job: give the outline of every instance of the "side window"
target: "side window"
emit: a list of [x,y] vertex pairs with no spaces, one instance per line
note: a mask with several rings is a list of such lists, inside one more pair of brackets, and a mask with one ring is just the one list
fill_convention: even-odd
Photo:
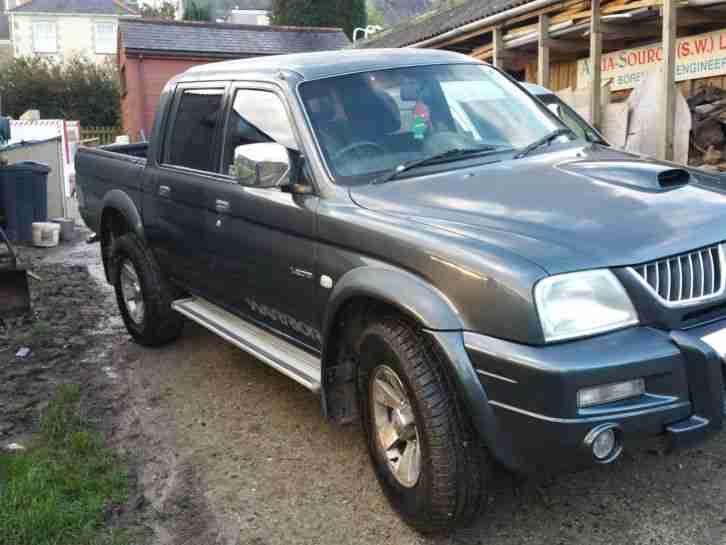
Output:
[[215,158],[214,141],[215,132],[220,120],[224,93],[222,89],[189,89],[183,91],[167,141],[165,162],[172,165],[185,167],[197,170],[213,172],[217,171]]
[[227,130],[223,150],[223,174],[234,175],[239,179],[239,173],[234,165],[235,148],[246,145],[269,142],[276,142],[288,148],[297,150],[298,146],[283,102],[276,94],[267,91],[253,90],[238,90],[235,94],[234,100],[227,125]]

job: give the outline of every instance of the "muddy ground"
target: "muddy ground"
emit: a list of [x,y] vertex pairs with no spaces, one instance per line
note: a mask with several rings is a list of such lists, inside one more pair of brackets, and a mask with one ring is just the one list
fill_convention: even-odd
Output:
[[42,342],[31,342],[32,359],[20,362],[0,343],[0,409],[7,411],[2,418],[14,426],[0,440],[8,440],[25,429],[34,408],[43,403],[46,384],[80,376],[106,402],[101,413],[110,439],[119,451],[135,461],[143,498],[133,504],[142,512],[142,524],[154,529],[149,543],[180,545],[377,544],[623,544],[726,544],[726,431],[697,448],[664,455],[650,445],[626,452],[616,464],[570,475],[533,477],[525,482],[501,472],[491,484],[493,493],[487,514],[473,527],[445,537],[423,538],[410,530],[391,512],[374,479],[358,426],[336,427],[321,419],[318,400],[306,390],[195,325],[189,323],[177,343],[160,349],[143,349],[130,342],[122,329],[110,292],[94,279],[99,277],[98,247],[80,244],[46,254],[29,251],[42,282],[32,281],[37,312],[53,333],[42,337]]

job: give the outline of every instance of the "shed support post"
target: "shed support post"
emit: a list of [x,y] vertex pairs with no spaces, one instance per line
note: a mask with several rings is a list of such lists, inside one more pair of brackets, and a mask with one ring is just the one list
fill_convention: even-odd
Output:
[[600,0],[591,0],[590,42],[590,121],[597,129],[601,129],[602,121],[602,105],[601,107],[602,87],[601,59],[602,53],[602,36],[600,24]]
[[676,101],[675,100],[675,63],[676,49],[677,9],[674,0],[663,0],[662,9],[662,25],[663,73],[662,92],[659,98],[658,110],[661,114],[661,128],[658,132],[658,143],[657,150],[659,159],[674,160],[674,134]]
[[496,26],[498,27],[494,27],[492,36],[493,52],[493,56],[492,60],[495,67],[501,70],[505,70],[504,62],[505,63],[504,47],[501,27]]
[[550,88],[550,56],[549,33],[549,15],[540,15],[538,21],[538,74],[537,83],[546,88]]

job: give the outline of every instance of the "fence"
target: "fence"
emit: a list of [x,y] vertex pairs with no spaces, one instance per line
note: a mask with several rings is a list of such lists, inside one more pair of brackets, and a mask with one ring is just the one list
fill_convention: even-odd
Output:
[[94,144],[101,145],[113,144],[117,136],[123,134],[123,127],[85,127],[81,126],[81,141],[94,140]]

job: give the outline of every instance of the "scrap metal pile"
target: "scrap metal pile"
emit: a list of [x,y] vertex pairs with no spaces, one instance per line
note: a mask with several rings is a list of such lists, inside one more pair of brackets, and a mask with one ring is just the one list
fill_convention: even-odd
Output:
[[692,127],[690,139],[689,164],[715,171],[726,171],[726,90],[712,86],[707,86],[699,89],[686,99],[692,116]]

